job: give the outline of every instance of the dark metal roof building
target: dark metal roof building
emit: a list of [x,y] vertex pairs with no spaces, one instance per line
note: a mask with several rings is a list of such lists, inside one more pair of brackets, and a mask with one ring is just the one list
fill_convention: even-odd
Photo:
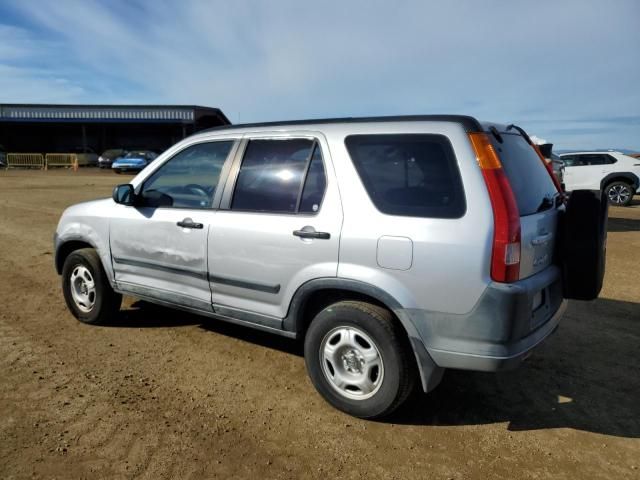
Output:
[[27,104],[0,104],[0,143],[9,152],[54,152],[67,151],[79,147],[89,147],[97,152],[109,148],[144,148],[156,150],[163,150],[188,135],[204,129],[229,124],[230,122],[220,109],[197,106],[173,105],[81,105]]

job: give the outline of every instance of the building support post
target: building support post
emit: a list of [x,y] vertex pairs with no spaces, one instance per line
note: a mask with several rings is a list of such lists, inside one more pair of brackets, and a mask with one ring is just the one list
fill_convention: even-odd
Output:
[[81,153],[85,153],[87,149],[86,127],[84,124],[81,126],[82,132],[82,144],[83,152]]

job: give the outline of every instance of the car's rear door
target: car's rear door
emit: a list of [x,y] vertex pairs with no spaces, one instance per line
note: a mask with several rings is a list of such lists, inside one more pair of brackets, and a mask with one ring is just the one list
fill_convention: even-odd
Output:
[[616,170],[616,159],[605,153],[594,153],[592,154],[585,154],[581,155],[582,162],[586,165],[586,171],[588,171],[588,180],[583,189],[600,190],[601,186],[601,180],[608,174]]
[[520,279],[526,278],[543,270],[552,264],[556,239],[558,208],[561,204],[558,200],[559,193],[549,173],[533,147],[518,133],[501,133],[499,138],[491,136],[494,147],[497,151],[515,197],[520,214],[521,238]]
[[110,226],[110,244],[116,283],[121,290],[135,294],[200,309],[211,310],[211,295],[207,273],[207,235],[215,214],[215,204],[221,199],[220,183],[224,180],[225,165],[235,145],[233,140],[200,142],[190,145],[181,150],[151,174],[141,185],[135,206],[118,205]]
[[335,176],[331,163],[327,144],[322,134],[311,132],[246,134],[241,145],[227,182],[221,205],[210,228],[209,241],[209,271],[215,311],[220,314],[238,317],[249,314],[249,320],[280,329],[282,318],[286,316],[290,300],[298,287],[310,279],[337,276],[339,242],[343,215]]

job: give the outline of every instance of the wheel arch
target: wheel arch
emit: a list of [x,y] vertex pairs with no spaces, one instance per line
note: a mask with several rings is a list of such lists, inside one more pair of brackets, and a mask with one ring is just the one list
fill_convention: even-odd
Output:
[[640,186],[640,180],[638,176],[632,172],[612,172],[604,177],[601,181],[600,186],[601,192],[610,184],[617,181],[628,183],[637,191]]
[[424,343],[417,330],[399,302],[393,296],[376,286],[356,280],[336,278],[323,278],[309,281],[298,288],[291,301],[287,315],[282,322],[285,330],[295,332],[297,337],[303,338],[313,318],[317,313],[330,304],[343,300],[360,300],[381,306],[389,310],[399,322],[405,333],[413,351],[418,368],[423,389],[426,393],[437,386],[441,379],[444,369],[435,364],[425,347]]
[[62,269],[65,261],[68,256],[74,251],[85,248],[95,248],[95,246],[84,240],[75,239],[71,239],[61,243],[56,247],[55,256],[55,264],[56,270],[59,275],[62,273]]
[[72,237],[61,240],[56,236],[54,241],[55,245],[55,256],[54,258],[56,271],[60,276],[65,261],[68,256],[75,251],[85,248],[93,248],[97,253],[104,271],[111,286],[113,289],[114,285],[112,275],[112,271],[109,265],[105,265],[105,260],[101,254],[100,249],[90,240],[83,237]]

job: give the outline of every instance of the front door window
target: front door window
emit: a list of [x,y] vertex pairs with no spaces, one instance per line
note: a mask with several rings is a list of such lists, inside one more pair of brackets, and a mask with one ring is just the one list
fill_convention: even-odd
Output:
[[146,180],[142,188],[141,195],[143,206],[203,209],[211,207],[223,165],[233,145],[233,141],[221,141],[196,144],[189,147],[178,153],[163,165]]

